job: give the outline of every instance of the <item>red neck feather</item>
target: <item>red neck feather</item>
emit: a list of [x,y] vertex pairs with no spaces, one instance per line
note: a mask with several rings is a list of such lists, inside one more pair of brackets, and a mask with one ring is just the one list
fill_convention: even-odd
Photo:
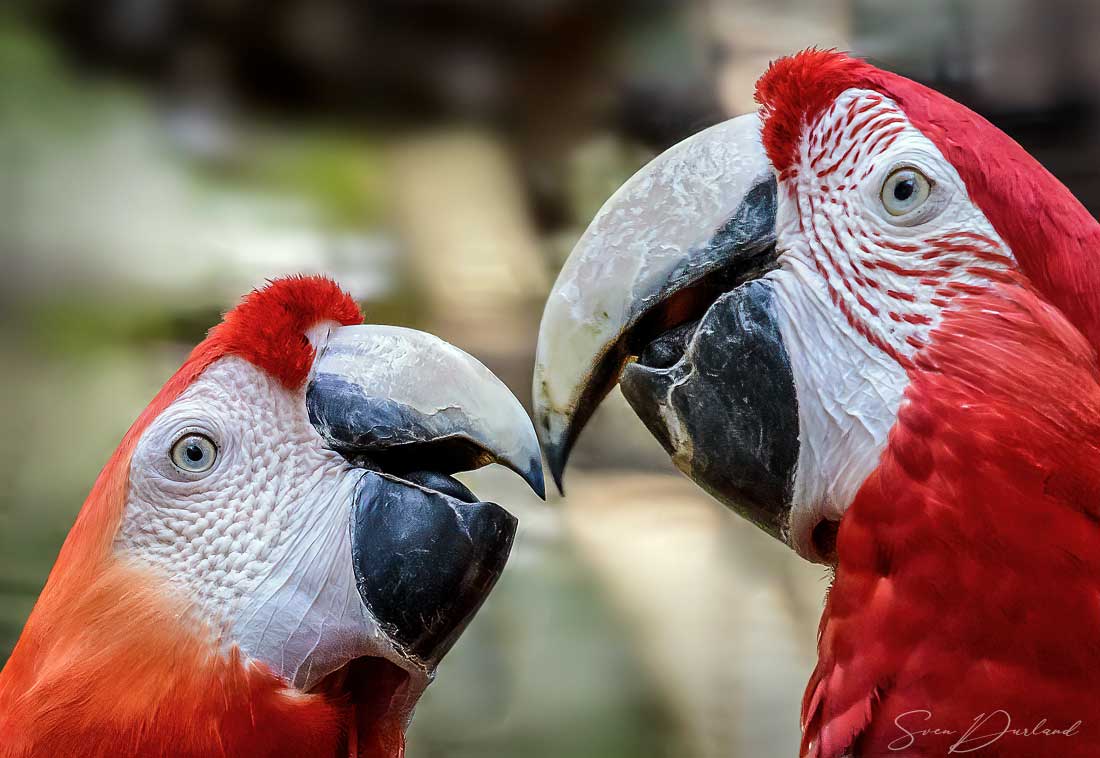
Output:
[[[187,611],[155,589],[164,583],[120,561],[111,548],[125,506],[132,452],[144,429],[214,361],[235,354],[270,372],[290,388],[304,383],[315,353],[305,333],[319,323],[354,324],[363,320],[357,305],[330,280],[319,277],[295,277],[276,281],[246,297],[195,350],[136,420],[98,478],[64,544],[45,587],[0,678],[0,756],[211,756],[272,756],[286,754],[286,745],[305,746],[297,755],[336,756],[343,750],[349,707],[321,696],[288,696],[282,683],[268,672],[213,652],[211,640],[187,621]],[[401,747],[390,743],[382,753],[363,743],[360,756],[398,756]]]
[[[1004,287],[1000,292],[974,297],[961,310],[949,312],[927,349],[918,354],[906,398],[882,461],[846,513],[838,534],[838,567],[821,626],[818,664],[804,699],[805,754],[837,758],[854,746],[857,755],[944,755],[977,716],[1003,708],[1018,729],[1046,719],[1048,728],[1065,728],[1082,719],[1076,736],[1007,737],[981,755],[1093,756],[1100,737],[1100,689],[1096,685],[1100,663],[1100,447],[1100,370],[1095,352],[1059,312],[1022,287]],[[914,729],[937,727],[956,731],[951,735],[921,735],[909,750],[891,751],[890,743],[906,736],[895,720]]]
[[99,572],[90,586],[51,595],[56,605],[40,603],[0,681],[0,756],[7,758],[52,758],[56,756],[170,758],[283,756],[292,744],[296,755],[330,758],[347,754],[344,731],[349,719],[347,704],[319,695],[289,693],[283,683],[261,667],[244,664],[237,655],[220,656],[199,624],[189,622],[187,608],[163,597],[160,582],[139,570],[116,562]]

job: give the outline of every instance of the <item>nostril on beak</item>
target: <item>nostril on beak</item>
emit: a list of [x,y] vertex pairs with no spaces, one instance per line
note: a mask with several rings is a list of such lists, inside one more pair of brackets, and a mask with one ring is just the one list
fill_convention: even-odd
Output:
[[821,520],[814,528],[811,536],[813,548],[820,560],[830,564],[835,564],[837,560],[837,551],[836,546],[839,527],[839,521],[829,520]]

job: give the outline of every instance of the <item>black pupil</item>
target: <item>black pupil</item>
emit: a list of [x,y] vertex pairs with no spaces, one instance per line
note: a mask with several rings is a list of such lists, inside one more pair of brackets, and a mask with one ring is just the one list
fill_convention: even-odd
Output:
[[196,463],[200,461],[204,458],[204,452],[200,446],[195,443],[190,443],[185,450],[185,455],[191,462]]
[[916,187],[915,179],[907,178],[900,181],[895,185],[893,193],[896,200],[903,202],[909,199],[914,194]]

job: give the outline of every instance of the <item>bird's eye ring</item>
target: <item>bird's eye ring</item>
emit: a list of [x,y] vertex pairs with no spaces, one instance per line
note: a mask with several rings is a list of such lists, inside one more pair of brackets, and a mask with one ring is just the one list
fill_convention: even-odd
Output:
[[923,173],[913,167],[901,167],[891,172],[884,181],[880,194],[882,203],[887,212],[893,216],[903,216],[921,207],[927,200],[931,193],[932,183]]
[[178,469],[191,474],[200,474],[208,472],[214,465],[217,459],[218,448],[215,442],[203,434],[189,432],[178,439],[173,445],[170,452],[171,461]]

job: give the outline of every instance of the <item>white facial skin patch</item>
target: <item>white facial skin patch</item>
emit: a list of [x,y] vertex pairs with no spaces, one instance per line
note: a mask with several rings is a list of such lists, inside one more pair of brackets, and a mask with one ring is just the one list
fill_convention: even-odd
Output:
[[[777,240],[781,268],[769,275],[775,284],[780,331],[790,357],[799,402],[800,446],[790,524],[792,545],[803,555],[815,557],[810,533],[823,519],[838,520],[879,461],[908,384],[907,369],[955,299],[1012,277],[1016,266],[1010,251],[969,196],[957,171],[890,98],[869,90],[849,89],[803,133],[798,160],[778,183]],[[894,192],[900,178],[914,177],[919,181]]]
[[[392,657],[391,645],[361,602],[354,582],[348,521],[359,474],[339,455],[327,449],[307,418],[303,390],[290,391],[266,373],[240,358],[227,357],[213,363],[147,428],[136,446],[131,465],[129,495],[115,547],[119,554],[152,567],[193,604],[197,620],[207,623],[223,650],[237,645],[245,656],[261,662],[303,691],[352,659],[370,654]],[[171,457],[175,442],[189,435],[200,435],[214,442],[218,453],[210,469],[196,474],[178,466]]]

